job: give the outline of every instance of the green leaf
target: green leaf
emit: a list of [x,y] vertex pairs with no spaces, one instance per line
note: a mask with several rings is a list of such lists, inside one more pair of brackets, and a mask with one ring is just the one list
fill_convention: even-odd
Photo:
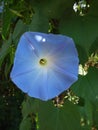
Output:
[[51,101],[49,102],[40,102],[40,108],[38,112],[38,115],[39,119],[38,117],[39,125],[39,130],[80,130],[81,126],[80,128],[80,116],[78,111],[78,107],[77,109],[76,105],[74,105],[71,103],[67,101],[65,103],[63,107],[61,108],[57,108],[53,105]]
[[33,31],[44,32],[48,32],[49,24],[49,22],[47,16],[45,16],[41,10],[37,9],[35,9],[35,15],[34,13],[33,18],[31,24],[29,26],[29,31]]
[[8,40],[4,40],[3,44],[2,45],[0,52],[0,67],[2,63],[3,63],[4,59],[9,52],[11,48],[10,48],[12,41],[12,36],[10,36]]
[[7,4],[4,9],[3,14],[3,22],[2,31],[2,35],[3,39],[6,39],[9,34],[10,24],[11,24],[11,20],[13,16],[10,11],[8,5],[9,4]]
[[98,36],[92,44],[90,48],[89,53],[90,55],[95,52],[98,52]]
[[13,34],[13,40],[16,44],[17,43],[20,37],[24,32],[28,31],[28,26],[21,21],[23,20],[18,20],[18,21],[15,27]]
[[70,0],[70,3],[69,0],[49,0],[51,1],[47,0],[42,1],[38,0],[33,0],[33,2],[32,6],[35,7],[44,13],[44,15],[46,15],[49,19],[53,18],[54,19],[59,19],[65,15],[67,13],[69,13],[69,7],[73,7],[72,6],[74,2],[74,0]]
[[[70,14],[66,14],[64,18],[63,16],[60,22],[60,25],[59,30],[60,28],[60,33],[65,34],[71,37],[75,40],[75,43],[83,48],[87,55],[90,53],[88,53],[90,48],[90,47],[95,40],[98,36],[98,17],[97,13],[98,1],[92,1],[94,2],[90,3],[90,7],[91,7],[87,14],[84,16],[79,16],[75,14],[74,10],[69,12],[71,13]],[[73,8],[69,9],[72,10],[72,9]]]
[[75,83],[76,84],[72,86],[74,87],[72,87],[77,94],[81,97],[85,97],[83,98],[90,100],[91,102],[96,104],[96,96],[98,96],[98,89],[97,84],[98,86],[98,79],[97,81],[98,77],[97,79],[98,73],[98,69],[92,68],[91,68],[88,73],[85,77],[79,77],[79,80]]
[[[76,94],[77,95],[83,99],[84,99],[85,103],[84,107],[80,107],[79,109],[80,111],[81,117],[83,116],[85,120],[85,128],[86,126],[90,127],[90,130],[93,125],[95,125],[96,126],[98,122],[97,118],[98,112],[98,103],[97,105],[98,99],[98,69],[92,68],[91,68],[88,73],[87,76],[83,77],[79,77],[79,78],[78,82],[73,85],[72,88],[73,90]],[[94,118],[95,120],[92,119]],[[82,108],[82,112],[81,110]]]
[[28,118],[23,119],[20,125],[20,126],[19,130],[31,130],[32,129],[32,125],[31,118],[27,117]]
[[33,98],[27,97],[27,99],[23,101],[22,106],[22,114],[23,118],[26,118],[29,114],[34,113],[36,113],[39,107],[39,100]]

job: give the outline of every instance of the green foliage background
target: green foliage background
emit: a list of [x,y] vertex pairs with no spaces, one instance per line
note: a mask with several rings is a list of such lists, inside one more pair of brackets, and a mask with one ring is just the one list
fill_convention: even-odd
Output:
[[70,36],[74,39],[79,55],[80,62],[83,66],[87,61],[90,55],[98,50],[98,1],[94,0],[88,0],[90,7],[86,12],[84,16],[81,16],[73,11],[73,6],[76,0],[18,0],[0,0],[4,2],[4,8],[2,13],[0,13],[0,73],[0,129],[7,130],[67,130],[98,130],[98,68],[94,67],[90,67],[87,76],[79,76],[78,80],[75,84],[71,86],[71,90],[79,97],[84,101],[83,105],[79,104],[76,105],[69,101],[65,100],[63,107],[59,108],[55,107],[52,101],[43,102],[39,100],[31,98],[26,95],[19,90],[11,81],[9,76],[11,68],[13,64],[14,55],[19,39],[24,32],[29,31],[35,31],[49,33],[49,32],[54,33],[58,33]]

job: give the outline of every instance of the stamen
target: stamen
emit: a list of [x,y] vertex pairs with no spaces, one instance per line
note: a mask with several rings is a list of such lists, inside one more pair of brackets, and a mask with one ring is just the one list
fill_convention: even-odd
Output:
[[47,60],[43,58],[39,60],[39,64],[43,66],[47,65]]

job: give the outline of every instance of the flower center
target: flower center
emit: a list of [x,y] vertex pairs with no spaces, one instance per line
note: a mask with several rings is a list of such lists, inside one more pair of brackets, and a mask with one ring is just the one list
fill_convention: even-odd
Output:
[[39,64],[43,66],[47,65],[47,60],[44,58],[43,58],[39,60]]

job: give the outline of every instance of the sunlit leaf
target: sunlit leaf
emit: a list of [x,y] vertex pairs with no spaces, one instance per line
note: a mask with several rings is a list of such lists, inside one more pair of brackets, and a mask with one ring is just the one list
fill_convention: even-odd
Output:
[[24,120],[21,122],[19,130],[31,130],[32,129],[31,125],[32,127],[32,123],[31,118],[27,117],[29,118],[22,119]]
[[23,118],[26,118],[29,114],[34,113],[36,113],[39,107],[39,100],[37,100],[33,98],[27,97],[27,99],[23,101],[22,106],[22,114]]
[[61,108],[57,108],[50,102],[46,102],[48,103],[42,102],[40,103],[40,107],[38,115],[39,119],[38,117],[39,125],[39,130],[44,130],[42,129],[51,130],[49,129],[54,130],[74,130],[72,129],[80,130],[81,126],[80,128],[80,117],[79,112],[77,106],[76,106],[71,103],[66,101],[63,107]]
[[[72,88],[75,93],[80,97],[83,99],[84,99],[84,107],[80,107],[80,111],[81,117],[83,116],[85,120],[85,124],[86,126],[90,126],[90,127],[94,125],[98,125],[96,124],[97,120],[96,115],[98,115],[98,85],[97,87],[98,83],[98,79],[97,81],[98,77],[97,79],[98,75],[98,70],[93,68],[91,69],[90,69],[87,75],[83,77],[80,77],[78,81]],[[95,120],[92,119],[95,118]]]

